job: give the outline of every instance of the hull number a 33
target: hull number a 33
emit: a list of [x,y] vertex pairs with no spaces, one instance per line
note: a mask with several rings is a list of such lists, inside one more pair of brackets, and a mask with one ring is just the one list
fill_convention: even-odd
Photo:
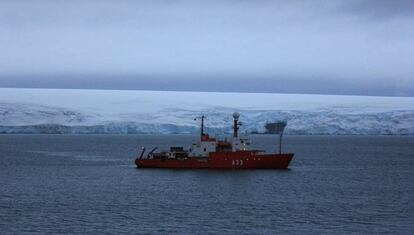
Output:
[[242,166],[243,164],[243,160],[232,160],[232,165],[235,166]]

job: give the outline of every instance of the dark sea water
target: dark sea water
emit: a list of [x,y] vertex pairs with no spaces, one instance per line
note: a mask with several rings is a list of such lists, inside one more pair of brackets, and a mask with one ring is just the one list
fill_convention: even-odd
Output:
[[[53,233],[81,234],[87,233],[134,234],[281,234],[289,233],[298,234],[381,234],[414,234],[414,137],[346,136],[286,136],[284,149],[297,153],[289,170],[236,170],[228,171],[206,170],[170,170],[136,169],[133,162],[139,145],[153,146],[186,145],[196,138],[195,136],[169,135],[159,136],[137,135],[0,135],[0,234]],[[255,136],[252,143],[259,149],[275,150],[276,138],[269,136]]]

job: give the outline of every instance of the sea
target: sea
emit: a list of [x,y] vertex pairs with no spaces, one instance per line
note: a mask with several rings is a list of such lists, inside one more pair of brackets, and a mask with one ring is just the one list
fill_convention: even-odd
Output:
[[[414,136],[284,136],[283,151],[294,152],[295,156],[288,170],[192,170],[138,169],[133,163],[143,145],[149,149],[156,146],[167,149],[170,145],[187,147],[199,137],[193,135],[0,135],[0,234],[225,234],[414,234]],[[252,135],[252,143],[255,148],[276,152],[278,139],[270,135]]]

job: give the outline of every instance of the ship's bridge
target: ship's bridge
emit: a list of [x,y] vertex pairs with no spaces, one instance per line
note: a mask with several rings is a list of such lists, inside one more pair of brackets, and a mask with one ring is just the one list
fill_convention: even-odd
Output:
[[209,135],[208,134],[204,134],[201,138],[201,139],[200,143],[196,144],[194,143],[190,149],[190,151],[189,155],[195,157],[207,157],[209,152],[213,152],[216,151],[216,145],[217,147],[216,139],[214,138],[209,137]]
[[232,151],[248,151],[252,148],[250,148],[251,144],[250,140],[246,138],[233,138],[232,145]]

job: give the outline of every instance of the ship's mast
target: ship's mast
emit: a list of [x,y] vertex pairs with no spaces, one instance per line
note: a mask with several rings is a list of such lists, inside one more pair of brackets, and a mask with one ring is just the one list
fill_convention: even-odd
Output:
[[203,139],[206,135],[207,136],[204,132],[204,121],[205,117],[203,114],[201,117],[197,117],[193,119],[195,120],[199,120],[197,119],[201,118],[201,122],[200,135],[200,140],[203,141]]
[[234,122],[233,127],[233,137],[236,138],[238,137],[238,131],[240,127],[241,123],[239,122],[238,121],[240,114],[238,112],[234,112],[233,115]]
[[203,114],[201,117],[201,134],[200,132],[201,138],[205,135],[204,132],[204,118],[205,118]]

